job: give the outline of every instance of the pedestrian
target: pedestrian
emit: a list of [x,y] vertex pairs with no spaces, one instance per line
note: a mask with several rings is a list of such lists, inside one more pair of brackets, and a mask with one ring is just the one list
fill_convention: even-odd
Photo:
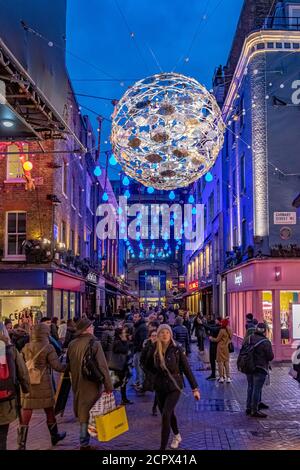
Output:
[[[211,373],[209,377],[206,378],[206,380],[216,380],[216,367],[217,349],[218,343],[211,341],[209,341],[209,357],[211,369]],[[217,316],[216,320],[212,319],[208,321],[207,325],[204,325],[206,333],[210,336],[214,338],[217,338],[220,330],[221,328],[221,324],[222,318]]]
[[192,329],[191,333],[192,335],[195,330],[195,335],[197,339],[198,347],[198,348],[200,352],[204,352],[204,348],[205,330],[205,324],[203,315],[200,313],[198,313],[194,320]]
[[264,409],[268,409],[268,406],[261,402],[262,390],[267,376],[269,375],[270,363],[274,358],[271,341],[266,336],[266,325],[263,323],[258,323],[255,333],[249,337],[249,344],[253,349],[253,361],[255,369],[252,374],[247,374],[248,387],[247,392],[247,397],[246,414],[259,418],[265,418],[268,416],[260,410]]
[[[86,318],[78,321],[76,325],[76,336],[69,345],[67,355],[67,359],[70,367],[72,386],[74,397],[73,404],[75,416],[79,419],[80,427],[80,450],[93,450],[93,447],[89,445],[90,437],[88,430],[89,414],[90,410],[99,398],[103,390],[108,393],[111,393],[113,389],[106,360],[100,343],[93,334],[93,322]],[[103,384],[99,381],[92,381],[85,378],[82,372],[83,361],[89,347],[91,347],[94,365],[100,372],[103,376]]]
[[183,388],[183,381],[182,372],[186,375],[192,389],[195,400],[200,400],[200,394],[197,383],[192,372],[187,359],[181,347],[174,341],[171,326],[164,324],[159,326],[157,333],[157,341],[149,351],[145,364],[146,369],[154,373],[155,377],[154,383],[157,396],[159,410],[162,416],[161,443],[160,450],[164,450],[167,448],[171,427],[174,435],[171,445],[172,450],[178,448],[182,440],[178,427],[177,420],[174,412]]
[[179,316],[175,319],[175,325],[173,329],[173,334],[174,340],[178,342],[180,344],[187,355],[191,353],[189,338],[187,327],[183,326],[183,318]]
[[62,345],[64,344],[67,330],[67,325],[65,321],[63,320],[61,320],[58,329],[58,335],[61,346]]
[[98,332],[99,335],[98,338],[100,340],[102,348],[106,358],[107,362],[111,359],[110,358],[112,352],[114,337],[114,333],[115,335],[113,324],[110,320],[106,320],[103,324],[103,325]]
[[134,357],[133,362],[136,372],[136,381],[134,385],[137,391],[142,391],[143,389],[144,373],[140,365],[140,359],[141,353],[145,339],[147,338],[148,334],[146,323],[144,319],[141,314],[138,312],[133,315],[134,328],[133,341],[133,347]]
[[[143,387],[145,391],[153,392],[154,390],[155,375],[151,371],[147,370],[146,366],[146,362],[149,352],[154,344],[156,343],[157,337],[157,329],[152,329],[149,333],[149,338],[144,341],[143,348],[141,353],[140,364],[143,369],[145,376]],[[157,405],[158,407],[157,396],[155,392],[154,401],[152,407],[152,415],[157,417]]]
[[210,336],[209,339],[211,342],[217,342],[217,357],[216,357],[218,365],[219,375],[219,383],[224,383],[225,379],[225,371],[226,373],[226,383],[230,383],[231,381],[229,363],[229,348],[228,346],[231,341],[232,337],[232,331],[228,325],[228,320],[224,319],[221,322],[221,328],[216,339],[212,336]]
[[67,349],[70,342],[74,339],[76,331],[76,327],[75,323],[72,319],[68,319],[67,322],[67,326],[65,340],[63,344],[63,349]]
[[189,312],[187,311],[186,310],[183,314],[183,326],[185,326],[187,328],[189,336],[189,340],[191,344],[191,331],[192,327],[191,322],[189,316]]
[[7,450],[7,438],[10,424],[20,416],[20,386],[25,394],[29,392],[29,378],[27,369],[23,357],[18,351],[15,346],[11,344],[9,336],[5,326],[1,321],[0,323],[0,408],[0,450]]
[[50,334],[55,340],[59,342],[58,325],[58,319],[57,317],[53,317],[51,320]]
[[[49,326],[44,323],[41,323],[33,327],[30,341],[25,346],[22,351],[26,364],[29,369],[30,386],[28,394],[21,393],[21,404],[22,408],[21,413],[20,427],[18,431],[18,450],[25,450],[28,432],[28,427],[32,416],[33,410],[44,409],[47,419],[47,424],[53,446],[66,437],[66,432],[60,433],[58,431],[54,408],[54,394],[51,376],[51,369],[60,372],[64,372],[66,367],[59,360],[54,348],[49,342]],[[37,376],[34,380],[30,373],[32,369]],[[31,366],[28,365],[32,362]]]
[[129,369],[129,363],[128,365],[130,350],[130,346],[126,328],[120,328],[115,330],[115,335],[110,360],[108,363],[109,369],[114,371],[119,380],[119,384],[121,393],[122,405],[134,404],[127,398],[127,394],[126,387],[130,376]]

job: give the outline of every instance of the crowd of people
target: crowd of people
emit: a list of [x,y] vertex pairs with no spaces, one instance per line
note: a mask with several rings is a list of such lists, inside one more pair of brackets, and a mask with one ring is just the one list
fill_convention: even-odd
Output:
[[[195,334],[200,356],[204,353],[205,337],[208,341],[209,357],[211,373],[206,380],[217,380],[221,384],[231,384],[229,361],[230,354],[233,350],[232,335],[229,318],[206,318],[199,314],[191,320],[187,312],[154,308],[148,310],[131,308],[125,311],[122,319],[102,319],[98,316],[91,318],[84,317],[66,322],[53,318],[43,317],[38,324],[32,325],[28,321],[20,322],[14,327],[9,320],[0,323],[0,366],[8,371],[7,376],[0,388],[0,449],[6,449],[9,424],[18,417],[19,421],[17,440],[19,450],[25,450],[30,422],[33,410],[44,409],[52,444],[55,445],[66,437],[66,433],[58,431],[54,408],[54,396],[55,382],[52,371],[61,373],[68,370],[71,376],[74,412],[79,422],[80,450],[92,450],[88,430],[89,412],[103,391],[110,393],[115,389],[120,391],[122,405],[133,405],[126,392],[130,379],[138,397],[147,392],[154,392],[151,414],[156,416],[158,409],[161,415],[161,450],[167,449],[171,429],[174,433],[170,448],[177,449],[182,440],[179,430],[175,409],[184,387],[183,374],[187,379],[195,399],[200,400],[200,391],[188,360],[191,350],[192,335]],[[252,314],[247,314],[245,337],[240,354],[240,364],[245,364],[251,351],[254,368],[240,371],[246,373],[248,382],[246,414],[258,418],[267,417],[263,410],[269,407],[262,402],[262,389],[269,372],[269,364],[273,359],[272,345],[266,336],[266,325],[256,321]],[[85,374],[87,352],[93,362],[94,372],[100,379],[92,379]]]

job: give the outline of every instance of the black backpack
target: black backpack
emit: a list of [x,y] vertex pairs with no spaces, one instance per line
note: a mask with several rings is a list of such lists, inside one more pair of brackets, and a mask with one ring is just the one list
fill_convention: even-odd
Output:
[[249,336],[249,341],[243,344],[243,345],[240,351],[237,361],[237,367],[239,371],[245,374],[252,374],[255,372],[256,366],[254,359],[254,351],[256,347],[266,341],[268,341],[269,340],[265,338],[259,341],[255,344],[251,344],[251,336]]
[[86,351],[85,351],[82,363],[82,376],[86,379],[93,382],[100,384],[104,382],[104,376],[101,371],[98,364],[92,349],[93,347],[94,340],[91,340],[88,345]]

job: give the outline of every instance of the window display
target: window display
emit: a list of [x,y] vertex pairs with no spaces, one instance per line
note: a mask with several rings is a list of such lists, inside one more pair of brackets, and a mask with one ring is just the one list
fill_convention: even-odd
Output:
[[42,317],[46,315],[47,307],[47,290],[0,290],[0,317],[6,318],[10,318],[14,324],[20,320],[27,319],[34,323],[38,322]]
[[300,291],[280,291],[280,312],[281,334],[281,344],[289,344],[292,340],[291,336],[292,330],[292,315],[293,305],[300,303]]
[[267,336],[270,341],[274,340],[273,339],[273,316],[272,305],[273,307],[272,292],[270,291],[264,291],[262,296],[263,308],[263,318],[264,322],[267,326]]

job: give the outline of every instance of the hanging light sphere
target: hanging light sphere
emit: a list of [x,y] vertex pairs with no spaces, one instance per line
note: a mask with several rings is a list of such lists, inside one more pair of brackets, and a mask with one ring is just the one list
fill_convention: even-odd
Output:
[[23,164],[23,169],[26,171],[31,171],[33,167],[33,164],[29,161],[25,161]]
[[151,76],[138,82],[128,89],[116,106],[113,115],[111,141],[115,157],[127,174],[147,187],[163,190],[170,190],[187,186],[208,172],[214,163],[223,144],[225,126],[223,122],[220,109],[214,97],[206,89],[195,80],[176,73],[167,73]]

